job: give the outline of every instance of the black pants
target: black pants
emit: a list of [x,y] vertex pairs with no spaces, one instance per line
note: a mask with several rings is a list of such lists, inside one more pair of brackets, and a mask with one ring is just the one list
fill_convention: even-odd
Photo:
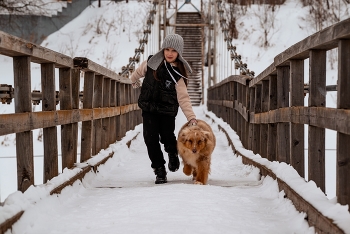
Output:
[[149,157],[151,161],[151,168],[158,168],[162,166],[166,163],[162,152],[160,143],[164,144],[164,148],[167,153],[177,153],[177,144],[176,137],[174,133],[175,127],[175,116],[169,116],[156,114],[147,112],[142,112],[143,122],[143,134],[145,143],[147,147]]

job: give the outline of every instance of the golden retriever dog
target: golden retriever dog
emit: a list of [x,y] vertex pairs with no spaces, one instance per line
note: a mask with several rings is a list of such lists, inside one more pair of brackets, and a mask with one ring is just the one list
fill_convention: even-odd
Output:
[[201,120],[197,120],[197,125],[193,126],[188,126],[188,123],[182,126],[179,132],[177,142],[178,152],[183,161],[184,166],[183,169],[184,174],[190,176],[192,173],[193,177],[194,183],[203,185],[207,184],[208,178],[209,173],[210,175],[211,156],[216,144],[216,138],[211,128],[205,121]]

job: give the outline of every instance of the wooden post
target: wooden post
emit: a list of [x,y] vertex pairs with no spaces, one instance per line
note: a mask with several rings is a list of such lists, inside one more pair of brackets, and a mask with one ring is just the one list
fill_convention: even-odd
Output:
[[[304,124],[299,124],[293,123],[293,118],[297,121],[299,120],[299,116],[292,116],[291,129],[291,136],[290,143],[291,141],[290,153],[291,157],[290,159],[290,163],[299,174],[303,178],[305,175],[305,162],[304,154],[305,156]],[[290,65],[290,107],[297,106],[304,106],[304,60],[291,60]]]
[[[277,151],[278,161],[283,162],[290,163],[290,123],[278,122],[277,125]],[[290,71],[289,67],[277,67],[277,108],[289,107],[289,89]]]
[[[252,150],[255,153],[253,149],[254,149],[254,140],[255,124],[253,123],[249,123],[249,127],[248,134],[249,134],[247,148],[248,149]],[[249,110],[250,114],[255,114],[254,110],[255,104],[255,87],[251,87],[249,90],[250,96],[250,106]]]
[[[253,142],[254,140],[253,147],[253,152],[256,154],[260,154],[260,143],[261,145],[260,138],[260,125],[262,124],[254,124],[254,133]],[[262,88],[260,84],[258,84],[255,89],[254,106],[254,113],[261,113],[261,90]]]
[[[277,146],[277,124],[273,123],[269,123],[271,124],[268,124],[268,132],[267,151],[268,159],[271,161],[276,161],[277,159],[276,151],[277,149],[276,144]],[[269,78],[269,105],[268,110],[273,110],[277,109],[277,76],[273,75],[272,74]]]
[[[120,103],[121,109],[125,111],[126,106],[127,102],[126,89],[126,85],[121,83],[119,87],[120,94],[119,99],[120,97]],[[128,121],[127,117],[128,116],[124,113],[121,114],[120,125],[119,127],[121,131],[121,137],[125,136],[126,132],[126,122]]]
[[[237,126],[236,124],[237,128],[236,131],[242,142],[243,144],[242,137],[242,119],[243,119],[241,115],[239,114],[237,114]],[[242,98],[242,84],[235,82],[237,86],[237,102],[236,102],[238,106],[241,102]]]
[[[123,136],[122,134],[122,130],[121,125],[122,121],[121,120],[122,116],[121,114],[116,117],[116,130],[117,140],[121,140]],[[121,112],[122,110],[121,104],[122,102],[122,96],[121,92],[122,84],[119,82],[117,82],[116,85],[116,94],[117,99],[116,101],[118,107],[119,105]]]
[[[268,141],[268,124],[262,124],[261,122],[260,127],[260,149],[259,151],[261,156],[265,158],[269,158],[267,156],[267,146],[266,142]],[[262,81],[261,90],[261,112],[268,112],[269,104],[269,82],[268,80],[264,80]]]
[[[111,89],[110,93],[111,93],[110,105],[111,107],[115,107],[117,106],[116,99],[116,82],[117,81],[113,80],[111,82]],[[110,123],[111,141],[112,142],[114,143],[115,142],[117,138],[116,129],[116,121],[117,119],[115,115],[113,118],[112,116]]]
[[[77,154],[74,153],[73,124],[67,124],[65,125],[61,125],[61,141],[62,163],[62,169],[66,168],[72,168],[77,160],[73,157]],[[71,68],[59,68],[59,84],[60,96],[59,94],[60,100],[60,110],[72,110],[72,95],[71,72]]]
[[[93,122],[93,138],[92,140],[95,144],[92,145],[92,155],[95,155],[99,153],[102,148],[102,138],[101,140],[102,134],[102,119],[95,119]],[[103,81],[104,79],[102,75],[95,75],[94,90],[93,108],[101,108],[103,105]]]
[[[33,135],[32,131],[26,131],[24,132],[16,133],[17,176],[17,184],[18,190],[23,192],[28,189],[32,185],[34,185],[34,174],[33,151]],[[31,95],[31,71],[30,66],[31,58],[27,56],[13,58],[14,80],[14,91],[15,109],[15,113],[19,113],[32,112]]]
[[[350,187],[348,179],[350,178],[350,136],[342,133],[337,132],[337,153],[336,176],[337,178],[336,193],[339,203],[345,205],[350,204]],[[338,50],[338,78],[337,109],[350,109],[350,65],[350,40],[340,40]]]
[[[313,126],[311,120],[310,122],[308,136],[308,180],[313,180],[320,188],[325,193],[325,129]],[[326,50],[311,50],[309,59],[310,65],[309,98],[308,107],[326,107]]]
[[[244,100],[243,104],[246,108],[246,112],[247,110],[247,113],[250,108],[250,100],[249,87],[248,80],[246,84],[243,88],[244,90]],[[248,136],[249,128],[249,116],[248,116],[246,121],[246,119],[242,120],[244,121],[244,130],[245,134],[244,136],[245,146],[249,145],[248,144],[249,134]]]
[[[58,149],[57,132],[57,128],[55,125],[54,127],[43,128],[43,139],[44,151],[43,174],[43,183],[45,183],[49,180],[58,175]],[[46,63],[41,65],[41,79],[42,101],[42,111],[52,111],[56,110],[56,99],[55,76],[55,63]]]
[[235,130],[237,133],[238,129],[238,114],[236,108],[235,110],[237,101],[238,95],[237,97],[238,89],[238,83],[234,81],[232,85],[233,91],[232,99],[233,103],[233,118],[232,116],[233,120],[233,124],[231,125],[234,131]]
[[[104,149],[108,147],[111,142],[110,139],[110,131],[111,133],[110,124],[110,117],[108,117],[102,119],[102,137],[101,135],[102,146]],[[103,107],[110,107],[111,86],[111,79],[107,78],[104,78],[103,83]],[[128,129],[130,129],[129,126]]]
[[[73,69],[71,70],[72,76],[72,81],[71,79],[72,85],[72,109],[79,109],[79,105],[80,101],[79,99],[80,83],[80,70],[78,69]],[[78,160],[77,154],[78,150],[78,123],[74,123],[72,124],[73,136],[73,157],[76,161],[77,163],[78,161],[80,162],[80,159]]]
[[[81,144],[81,162],[83,162],[87,160],[91,157],[92,151],[92,122],[93,121],[89,120],[87,121],[83,121],[82,123]],[[83,104],[83,108],[86,109],[90,109],[93,107],[94,85],[95,73],[93,72],[85,72],[84,79],[84,89]]]

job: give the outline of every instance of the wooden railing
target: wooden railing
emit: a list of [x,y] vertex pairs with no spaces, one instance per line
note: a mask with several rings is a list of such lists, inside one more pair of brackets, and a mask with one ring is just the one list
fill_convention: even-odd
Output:
[[[325,193],[325,129],[337,131],[336,163],[336,195],[339,203],[345,205],[350,203],[350,151],[350,18],[312,35],[294,45],[275,57],[273,63],[254,79],[241,75],[229,77],[216,85],[208,89],[208,98],[207,103],[208,109],[224,120],[237,132],[245,148],[271,161],[285,162],[294,167],[301,177],[305,177],[305,148],[308,148],[308,168],[308,180],[313,180]],[[324,224],[328,222],[318,214],[319,221],[310,212],[311,205],[300,201],[300,196],[295,194],[293,201],[296,207],[308,214],[308,221],[321,233],[343,233],[340,229],[328,221],[329,226]],[[326,52],[338,47],[338,81],[336,89],[326,86]],[[337,108],[326,108],[326,94],[328,90],[337,90]],[[304,63],[305,59],[309,59],[309,85],[304,85]],[[308,142],[304,141],[304,126],[308,124]],[[308,106],[304,106],[304,93],[308,93]]]
[[[58,147],[61,145],[62,168],[73,168],[78,159],[78,145],[80,145],[80,162],[84,162],[103,149],[125,136],[126,131],[131,130],[142,121],[141,112],[137,105],[138,90],[133,90],[130,81],[103,67],[86,58],[72,58],[5,33],[0,31],[0,54],[13,58],[14,87],[3,83],[0,88],[0,98],[3,103],[10,103],[14,98],[15,108],[15,113],[0,114],[0,136],[16,133],[16,150],[18,190],[23,192],[34,183],[34,174],[33,129],[43,129],[44,164],[43,181],[46,182],[59,174],[58,167]],[[40,64],[41,72],[41,92],[32,92],[31,85],[31,63]],[[6,231],[21,215],[23,211],[16,215],[0,225],[1,234]],[[42,110],[33,112],[32,102],[42,101]],[[56,92],[55,81],[55,68],[58,68],[59,90]],[[58,145],[57,126],[61,126],[61,144]],[[80,77],[83,73],[84,80],[83,91],[80,92]],[[92,168],[88,167],[81,171],[87,173]],[[61,187],[51,192],[60,192]],[[78,104],[82,97],[82,107]],[[56,104],[59,104],[59,110],[56,110]],[[81,122],[81,130],[78,126]]]

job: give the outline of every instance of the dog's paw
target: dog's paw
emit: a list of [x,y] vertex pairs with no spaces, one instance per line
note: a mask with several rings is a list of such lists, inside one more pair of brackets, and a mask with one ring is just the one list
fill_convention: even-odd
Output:
[[194,184],[203,185],[203,183],[199,181],[195,181]]

